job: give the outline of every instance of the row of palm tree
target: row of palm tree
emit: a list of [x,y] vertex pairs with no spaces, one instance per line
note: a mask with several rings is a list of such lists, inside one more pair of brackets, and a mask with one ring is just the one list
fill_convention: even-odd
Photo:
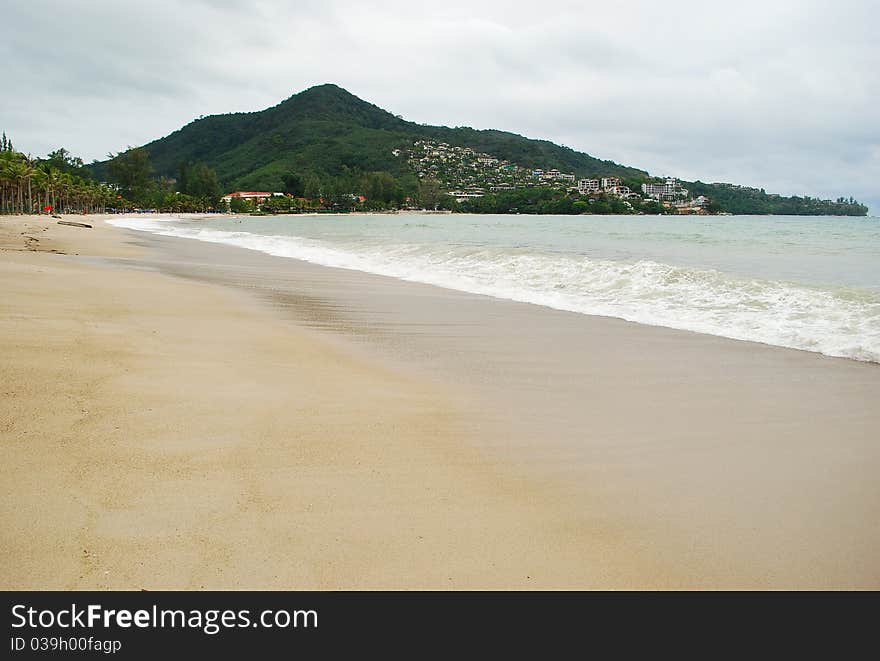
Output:
[[47,162],[38,160],[16,151],[6,150],[0,152],[0,214],[28,214],[39,213],[48,206],[54,211],[65,213],[100,213],[117,204],[118,193],[109,187],[71,173],[62,171]]

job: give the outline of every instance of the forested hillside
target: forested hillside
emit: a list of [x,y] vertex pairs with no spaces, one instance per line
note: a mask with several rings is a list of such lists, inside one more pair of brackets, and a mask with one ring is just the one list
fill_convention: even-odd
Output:
[[[465,147],[526,168],[554,169],[581,178],[616,176],[637,193],[641,184],[654,180],[646,171],[597,158],[545,140],[535,140],[504,131],[422,125],[406,121],[330,83],[307,89],[264,111],[210,116],[192,122],[174,133],[143,146],[143,151],[149,161],[152,177],[178,181],[194,168],[210,168],[223,190],[266,190],[321,197],[360,194],[381,184],[384,204],[424,196],[424,187],[403,155],[417,140],[431,140],[457,147]],[[710,197],[713,210],[743,214],[822,214],[865,215],[868,210],[853,199],[833,201],[772,195],[760,190],[732,185],[685,182],[692,194]],[[113,163],[107,161],[87,166],[98,180],[113,180]],[[572,207],[573,199],[561,206]]]

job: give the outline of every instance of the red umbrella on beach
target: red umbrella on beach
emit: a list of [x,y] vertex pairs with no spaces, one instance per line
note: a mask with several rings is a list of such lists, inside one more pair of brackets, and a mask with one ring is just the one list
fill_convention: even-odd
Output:
[[51,205],[46,205],[42,207],[42,209],[44,212],[51,213],[51,212],[53,208]]

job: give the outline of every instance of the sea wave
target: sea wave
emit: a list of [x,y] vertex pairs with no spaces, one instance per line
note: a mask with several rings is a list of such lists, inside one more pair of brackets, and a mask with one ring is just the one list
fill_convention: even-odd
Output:
[[630,321],[822,353],[826,355],[880,363],[880,292],[844,287],[814,287],[792,282],[736,277],[716,270],[681,267],[648,260],[629,262],[591,258],[581,255],[540,252],[524,247],[516,248],[413,244],[339,243],[285,235],[268,235],[205,228],[193,223],[175,223],[175,218],[118,217],[111,224],[142,231],[232,245],[327,266],[367,272],[578,313],[614,317]]

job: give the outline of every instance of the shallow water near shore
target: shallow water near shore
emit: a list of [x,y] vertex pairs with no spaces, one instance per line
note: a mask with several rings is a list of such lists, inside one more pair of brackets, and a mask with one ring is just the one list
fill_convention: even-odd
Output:
[[737,217],[519,216],[402,214],[398,215],[286,216],[265,217],[217,216],[198,220],[144,215],[114,219],[113,224],[143,231],[233,245],[328,266],[352,269],[579,313],[615,317],[636,322],[818,352],[827,355],[880,363],[880,220],[871,218],[742,216]]

